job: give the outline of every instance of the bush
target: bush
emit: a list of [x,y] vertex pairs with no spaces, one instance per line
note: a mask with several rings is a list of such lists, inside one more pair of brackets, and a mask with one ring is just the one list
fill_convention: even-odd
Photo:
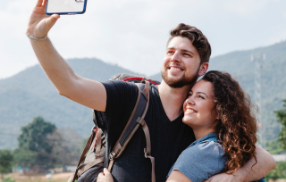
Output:
[[14,179],[8,178],[4,178],[3,182],[16,182]]
[[266,178],[266,181],[269,181],[269,179],[275,180],[279,179],[283,179],[286,178],[286,162],[279,162],[276,164],[276,168],[274,170],[270,171],[270,173],[266,176],[265,180]]
[[281,147],[281,142],[280,142],[276,140],[273,141],[270,141],[266,143],[266,150],[271,154],[279,154],[284,152],[286,150]]

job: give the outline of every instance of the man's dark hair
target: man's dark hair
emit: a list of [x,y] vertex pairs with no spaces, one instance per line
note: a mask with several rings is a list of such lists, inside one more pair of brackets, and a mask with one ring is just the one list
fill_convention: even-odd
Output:
[[193,26],[188,25],[181,23],[175,28],[176,29],[171,30],[170,34],[171,36],[169,40],[168,39],[168,43],[175,37],[179,36],[188,38],[191,41],[193,45],[197,50],[199,54],[201,62],[201,64],[205,62],[209,62],[210,57],[211,53],[211,47],[205,35],[197,28]]

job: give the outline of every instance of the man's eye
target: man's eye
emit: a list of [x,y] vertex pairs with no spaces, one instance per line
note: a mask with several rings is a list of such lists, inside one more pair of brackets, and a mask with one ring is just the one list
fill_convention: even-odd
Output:
[[167,54],[173,54],[173,51],[168,51]]

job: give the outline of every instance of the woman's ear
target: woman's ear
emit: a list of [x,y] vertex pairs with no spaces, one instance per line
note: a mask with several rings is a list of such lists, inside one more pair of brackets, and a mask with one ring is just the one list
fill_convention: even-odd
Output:
[[216,120],[219,120],[220,119],[218,113],[216,111]]
[[209,63],[205,62],[200,65],[200,69],[198,75],[198,76],[202,76],[207,72],[209,65]]
[[214,106],[211,112],[213,113],[211,114],[215,116],[215,120],[216,124],[218,123],[220,119],[219,116],[219,115],[216,110],[215,106]]

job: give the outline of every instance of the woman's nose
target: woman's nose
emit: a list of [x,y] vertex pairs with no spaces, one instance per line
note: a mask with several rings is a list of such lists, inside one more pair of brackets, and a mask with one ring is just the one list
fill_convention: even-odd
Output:
[[192,97],[193,96],[189,96],[187,99],[187,104],[194,105],[195,103]]

